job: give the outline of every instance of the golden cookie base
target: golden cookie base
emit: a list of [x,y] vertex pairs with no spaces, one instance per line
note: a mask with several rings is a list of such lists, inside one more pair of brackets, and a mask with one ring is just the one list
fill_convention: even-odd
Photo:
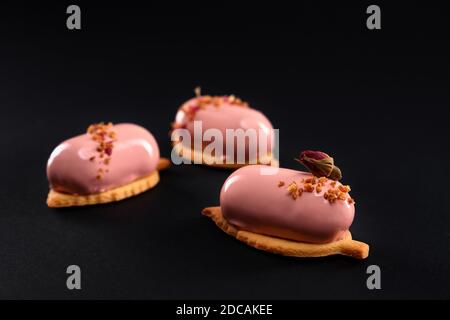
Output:
[[156,186],[160,180],[158,171],[164,170],[170,166],[170,161],[162,157],[157,165],[157,169],[150,175],[132,182],[126,185],[122,186],[100,193],[89,195],[72,195],[58,192],[52,189],[50,191],[47,198],[47,205],[52,208],[91,205],[101,204],[119,201],[142,193]]
[[160,158],[156,168],[158,171],[162,171],[170,167],[171,163],[169,159],[165,158]]
[[[181,145],[183,143],[172,143],[175,152],[177,152],[179,156],[190,161],[194,164],[194,159],[202,159],[202,165],[225,169],[237,169],[250,164],[251,163],[237,164],[229,164],[225,163],[221,164],[213,157],[204,154],[197,151],[193,148],[187,148]],[[257,164],[269,164],[274,167],[279,167],[279,163],[278,160],[274,159],[270,153],[266,158],[262,159],[258,159]],[[182,155],[188,154],[190,153],[191,157],[189,158]]]
[[350,232],[348,231],[344,239],[330,243],[322,244],[316,244],[299,242],[250,232],[239,229],[229,224],[222,215],[220,207],[211,207],[203,209],[202,213],[213,220],[217,226],[230,235],[252,247],[269,252],[286,256],[299,257],[321,257],[340,254],[358,259],[364,259],[368,257],[369,251],[369,246],[365,243],[353,240]]

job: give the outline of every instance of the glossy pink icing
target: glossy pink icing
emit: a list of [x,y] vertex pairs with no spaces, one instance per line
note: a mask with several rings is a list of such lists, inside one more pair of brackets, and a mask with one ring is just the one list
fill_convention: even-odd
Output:
[[[230,223],[244,230],[303,242],[320,243],[327,243],[340,239],[352,223],[354,216],[354,203],[350,204],[346,201],[338,200],[333,203],[328,202],[324,197],[324,193],[331,188],[330,181],[326,183],[319,194],[315,190],[311,193],[305,192],[295,201],[287,190],[287,186],[293,181],[299,182],[304,178],[313,177],[310,173],[280,168],[275,175],[260,175],[261,165],[250,165],[239,169],[229,176],[222,188],[220,198],[220,203],[223,216]],[[279,181],[285,181],[283,188],[278,186]],[[336,187],[341,184],[337,182]]]
[[85,195],[98,193],[121,186],[148,175],[155,171],[159,158],[159,148],[152,134],[142,127],[132,124],[115,124],[112,129],[117,135],[110,163],[107,167],[109,171],[100,180],[96,178],[100,163],[88,160],[93,156],[97,156],[97,144],[89,134],[83,134],[70,139],[63,142],[54,149],[47,163],[47,174],[50,185],[54,190],[65,193]]
[[[203,132],[209,129],[216,129],[220,130],[223,136],[222,142],[224,147],[223,153],[226,157],[226,129],[241,129],[245,130],[250,129],[261,130],[261,138],[266,140],[267,144],[267,148],[266,152],[270,153],[272,149],[273,134],[271,122],[260,111],[247,107],[243,107],[232,103],[224,102],[218,106],[212,104],[205,104],[204,107],[195,112],[195,116],[193,120],[189,121],[188,117],[184,110],[198,106],[198,97],[189,100],[182,105],[176,114],[175,123],[177,126],[185,128],[189,130],[193,139],[194,135],[194,125],[193,121],[202,121],[202,126]],[[246,159],[248,158],[249,145],[247,141],[245,145]],[[238,147],[236,138],[234,144],[235,156]],[[208,141],[203,144],[203,148],[211,142]],[[195,147],[192,139],[191,146]]]

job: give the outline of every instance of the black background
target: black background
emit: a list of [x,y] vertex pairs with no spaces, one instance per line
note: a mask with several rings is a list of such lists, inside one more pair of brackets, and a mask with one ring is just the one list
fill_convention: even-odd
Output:
[[[450,298],[450,281],[447,270],[450,262],[448,137],[449,79],[449,28],[445,10],[437,5],[412,4],[382,5],[382,30],[370,31],[365,27],[367,2],[350,7],[343,3],[289,6],[283,3],[238,3],[226,2],[187,4],[172,2],[162,5],[131,3],[80,4],[82,12],[82,31],[67,31],[65,8],[72,3],[2,6],[0,13],[0,145],[1,149],[0,236],[0,298],[249,299],[343,299]],[[281,257],[252,249],[227,236],[199,213],[203,207],[219,204],[219,191],[229,172],[197,166],[176,166],[163,173],[158,187],[140,196],[110,205],[59,210],[45,207],[48,185],[45,173],[46,160],[55,146],[64,139],[84,131],[89,124],[100,121],[135,122],[148,128],[157,138],[163,156],[170,156],[169,125],[181,103],[191,97],[197,84],[208,94],[236,94],[266,114],[280,134],[281,166],[299,168],[292,159],[303,149],[320,149],[334,156],[357,202],[353,236],[372,245],[369,258],[361,262],[340,256],[306,260]],[[82,291],[67,291],[65,269],[72,263],[82,268]],[[372,264],[381,266],[382,290],[366,289],[366,267]]]

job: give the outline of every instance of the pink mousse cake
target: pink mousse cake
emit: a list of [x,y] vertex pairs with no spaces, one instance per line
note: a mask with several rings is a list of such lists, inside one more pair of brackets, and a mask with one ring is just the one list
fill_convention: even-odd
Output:
[[62,193],[74,195],[87,195],[96,194],[122,186],[126,185],[136,180],[150,175],[156,170],[160,155],[157,143],[151,133],[138,125],[126,123],[114,125],[101,123],[89,127],[87,133],[74,137],[63,142],[56,147],[49,158],[47,166],[47,176],[52,190]]
[[[242,145],[239,145],[236,136],[233,141],[233,155],[227,155],[227,148],[226,129],[241,129],[245,131],[249,129],[253,129],[257,136],[256,144],[258,153],[261,145],[263,153],[267,155],[265,158],[270,165],[270,160],[272,156],[273,138],[273,127],[269,120],[259,111],[251,108],[247,103],[232,95],[228,96],[202,96],[198,93],[196,97],[189,100],[180,107],[172,124],[172,129],[187,129],[191,134],[191,141],[183,141],[183,148],[194,148],[194,122],[201,122],[202,130],[204,132],[209,129],[215,129],[220,131],[221,135],[219,139],[223,147],[222,159],[217,159],[218,163],[226,162],[236,164],[237,158],[238,148],[241,148],[240,152],[245,152],[245,164],[254,161],[253,163],[259,163],[258,154],[254,155],[249,153],[249,142],[247,138],[242,151]],[[201,152],[211,141],[204,141],[202,144],[202,150],[195,150]],[[264,144],[259,144],[261,139],[263,139]]]
[[220,196],[220,205],[223,217],[232,225],[247,231],[301,242],[316,243],[328,243],[342,239],[351,225],[354,217],[355,209],[353,199],[349,196],[350,187],[325,177],[315,177],[310,173],[288,169],[279,168],[276,174],[268,175],[261,175],[262,165],[251,165],[239,169],[229,176],[222,188]]

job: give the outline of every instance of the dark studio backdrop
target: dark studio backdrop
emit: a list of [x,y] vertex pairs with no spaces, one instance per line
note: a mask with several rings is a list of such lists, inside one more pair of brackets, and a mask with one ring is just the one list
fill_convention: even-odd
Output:
[[[436,4],[406,2],[395,7],[381,2],[382,30],[371,31],[366,28],[366,7],[373,3],[347,4],[341,1],[330,4],[237,3],[225,2],[181,4],[174,2],[163,5],[132,3],[80,4],[82,15],[82,30],[67,31],[65,10],[72,3],[0,5],[0,143],[1,153],[0,232],[0,297],[7,299],[55,298],[152,299],[384,299],[449,298],[450,229],[448,148],[449,68],[449,25],[445,10]],[[261,252],[231,239],[200,213],[203,207],[219,204],[219,190],[230,172],[197,166],[175,166],[163,173],[157,188],[126,201],[101,206],[56,210],[45,207],[48,184],[45,173],[46,162],[53,148],[64,139],[83,132],[89,124],[101,121],[132,122],[145,126],[156,136],[163,156],[170,157],[169,126],[180,104],[193,96],[193,88],[200,84],[206,94],[236,94],[264,113],[280,131],[281,166],[301,169],[293,159],[304,149],[320,149],[334,156],[356,200],[356,217],[351,229],[355,238],[371,244],[369,259],[358,261],[339,256],[317,259],[293,259]],[[82,269],[82,291],[66,289],[66,268],[73,263]],[[366,289],[366,268],[373,263],[381,268],[381,290]]]

